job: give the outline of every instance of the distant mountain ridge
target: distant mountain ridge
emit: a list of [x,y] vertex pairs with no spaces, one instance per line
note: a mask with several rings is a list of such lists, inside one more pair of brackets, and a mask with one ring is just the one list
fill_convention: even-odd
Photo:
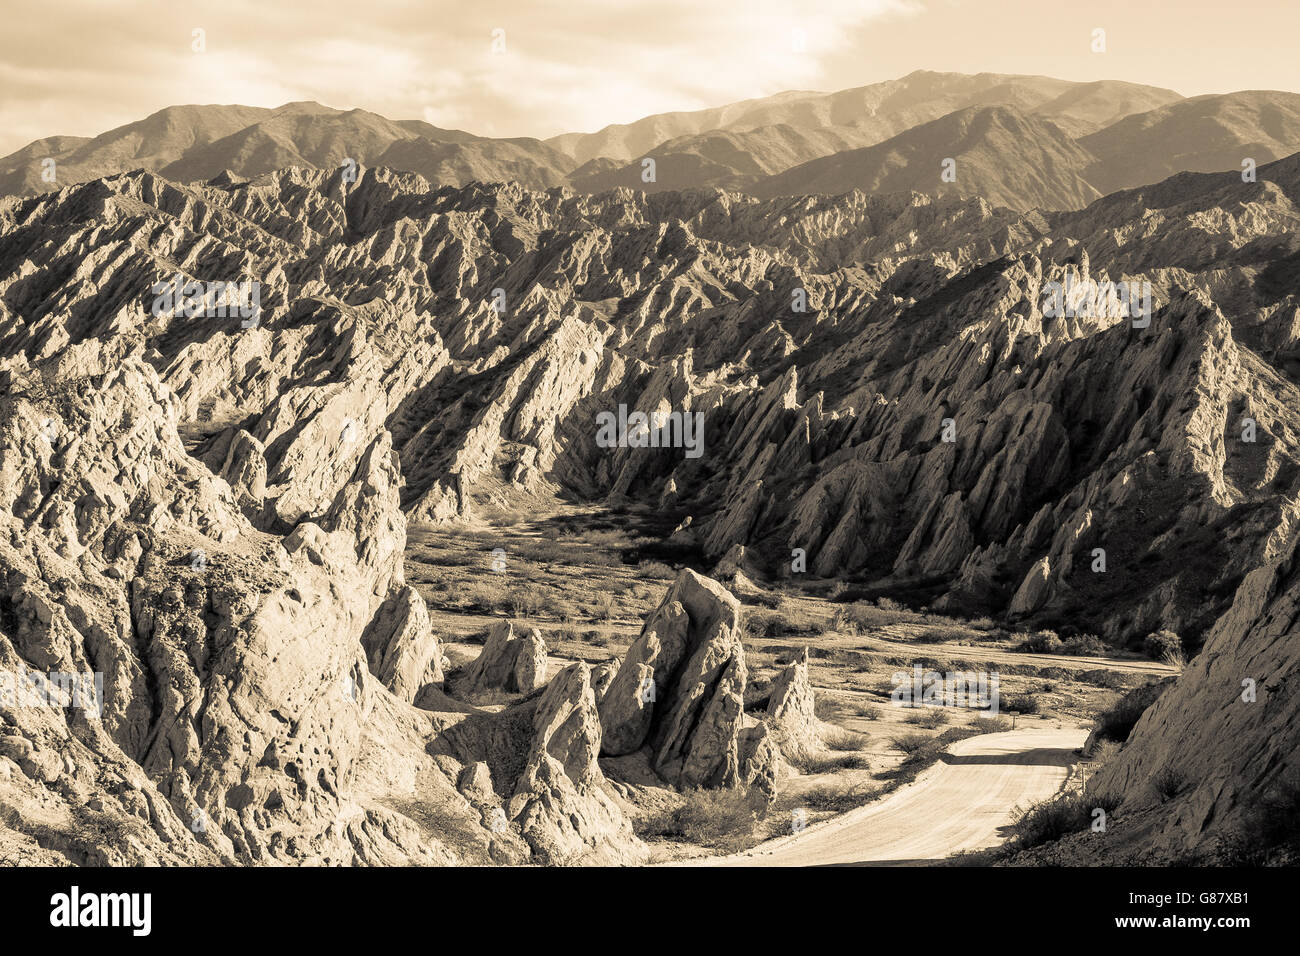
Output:
[[[1300,94],[1254,91],[1185,99],[1172,90],[1115,81],[1080,83],[1046,77],[917,71],[899,79],[832,93],[793,91],[699,111],[657,114],[592,133],[568,133],[548,139],[486,137],[412,120],[395,121],[362,109],[342,110],[307,101],[270,108],[238,106],[173,106],[95,137],[50,136],[0,159],[0,195],[28,196],[135,169],[150,170],[178,182],[208,181],[225,171],[247,179],[290,167],[329,169],[353,162],[417,173],[436,185],[513,181],[535,190],[565,185],[588,194],[624,187],[645,192],[714,187],[758,196],[902,191],[975,197],[1014,209],[1075,210],[1110,192],[1160,181],[1177,173],[1237,170],[1246,156],[1262,164],[1300,150]],[[949,157],[958,163],[955,183],[940,179],[940,162]],[[646,172],[646,158],[654,159],[654,176]]]

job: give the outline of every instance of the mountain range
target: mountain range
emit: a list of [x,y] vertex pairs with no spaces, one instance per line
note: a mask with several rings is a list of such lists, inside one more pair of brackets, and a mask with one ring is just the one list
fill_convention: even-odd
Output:
[[[415,120],[394,121],[364,110],[337,110],[314,103],[292,103],[273,109],[232,106],[176,106],[92,138],[59,136],[39,140],[0,160],[0,195],[32,195],[66,185],[136,169],[152,170],[176,182],[201,182],[226,172],[248,179],[291,166],[330,170],[348,161],[418,173],[435,185],[462,186],[470,182],[514,181],[538,190],[563,185],[591,194],[622,186],[647,192],[714,187],[763,196],[908,191],[982,198],[1021,211],[1078,209],[1104,193],[1162,180],[1175,173],[1240,169],[1246,157],[1261,165],[1300,149],[1300,95],[1253,91],[1185,98],[1170,90],[1113,81],[1078,83],[1044,77],[918,72],[903,78],[835,93],[789,92],[700,111],[658,114],[589,134],[563,134],[549,139],[484,137]],[[940,177],[943,159],[955,161],[951,183]],[[45,160],[54,160],[55,181],[44,179]],[[654,178],[644,175],[646,158],[655,160]]]

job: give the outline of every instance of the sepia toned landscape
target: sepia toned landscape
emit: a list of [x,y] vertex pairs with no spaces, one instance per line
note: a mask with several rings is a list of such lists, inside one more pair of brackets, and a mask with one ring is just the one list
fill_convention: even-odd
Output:
[[[699,866],[1186,867],[1294,866],[1300,844],[1300,637],[1300,93],[1252,89],[1195,95],[1105,76],[1106,32],[1085,31],[1076,43],[1096,59],[1097,79],[923,70],[835,92],[788,91],[546,137],[491,136],[302,99],[278,105],[173,105],[94,135],[47,134],[0,160],[0,862],[8,866]],[[505,30],[480,37],[486,56],[510,56]]]

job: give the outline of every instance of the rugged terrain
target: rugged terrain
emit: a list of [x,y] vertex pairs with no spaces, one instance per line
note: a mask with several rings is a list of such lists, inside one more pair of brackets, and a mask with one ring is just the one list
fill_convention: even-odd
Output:
[[[1177,758],[1187,783],[1151,809],[1162,845],[1199,842],[1229,826],[1288,770],[1295,753],[1293,575],[1300,457],[1300,290],[1295,281],[1300,155],[1240,173],[1184,174],[1064,213],[1010,210],[977,197],[849,193],[761,200],[717,189],[589,195],[510,183],[434,186],[416,174],[363,166],[352,183],[339,170],[283,169],[246,181],[228,174],[188,186],[142,169],[0,204],[0,669],[104,674],[103,719],[60,706],[0,710],[4,856],[39,862],[640,862],[649,852],[635,825],[656,794],[702,788],[776,801],[787,767],[821,744],[804,665],[788,655],[770,679],[799,687],[757,711],[745,705],[754,658],[739,597],[832,582],[936,611],[1100,636],[1113,658],[1162,628],[1178,633],[1193,661],[1093,782],[1131,795],[1157,765]],[[576,503],[653,512],[665,592],[645,596],[614,666],[577,658],[551,673],[545,638],[526,620],[486,635],[482,662],[451,662],[433,596],[408,582],[408,530],[490,531],[503,515],[548,514]],[[596,416],[619,409],[702,414],[702,451],[599,444]],[[156,309],[156,286],[184,280],[260,283],[256,317]],[[1150,314],[1097,305],[1044,312],[1052,283],[1150,283]],[[1246,678],[1259,688],[1254,704],[1234,703]],[[475,574],[492,575],[491,547]]]

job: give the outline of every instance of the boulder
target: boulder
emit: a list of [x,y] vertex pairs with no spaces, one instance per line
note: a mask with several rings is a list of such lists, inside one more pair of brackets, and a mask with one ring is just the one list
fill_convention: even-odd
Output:
[[443,679],[444,662],[439,643],[432,630],[427,609],[423,600],[413,588],[406,585],[384,603],[362,637],[362,643],[370,670],[389,690],[405,701],[412,702],[426,685],[440,685]]
[[806,646],[797,658],[785,667],[774,681],[766,712],[766,721],[775,731],[784,753],[791,755],[815,749],[819,739],[819,721],[815,714],[814,695],[809,676],[809,655]]
[[681,787],[721,787],[742,784],[745,776],[740,737],[745,725],[743,699],[747,672],[739,625],[739,602],[721,584],[687,569],[682,571],[627,653],[599,708],[606,756],[621,756],[649,746],[653,768],[666,780]]
[[533,627],[517,634],[513,622],[497,621],[490,629],[488,637],[479,656],[468,668],[463,679],[463,687],[470,692],[494,689],[530,694],[545,682],[547,663],[546,649],[539,630]]

